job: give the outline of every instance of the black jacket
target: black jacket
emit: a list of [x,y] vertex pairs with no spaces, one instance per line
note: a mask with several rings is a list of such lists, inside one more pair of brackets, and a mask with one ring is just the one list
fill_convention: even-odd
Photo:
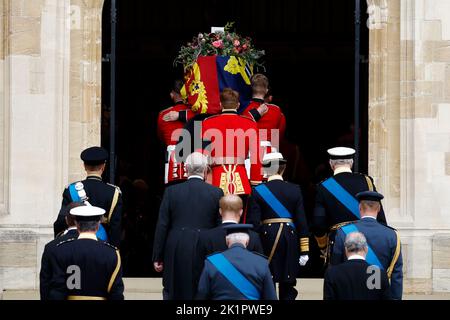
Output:
[[[324,281],[324,300],[386,300],[390,299],[389,283],[386,273],[382,270],[378,268],[379,280],[375,279],[377,275],[374,270],[369,270],[369,265],[365,260],[357,259],[353,260],[349,260],[336,266],[330,266],[325,274]],[[373,285],[372,290],[367,284]],[[378,280],[379,287],[375,288]]]
[[219,207],[219,201],[223,194],[222,190],[209,184],[198,178],[191,178],[185,182],[167,187],[164,194],[160,209],[155,235],[153,251],[153,261],[164,262],[163,283],[167,299],[193,299],[195,294],[196,277],[198,265],[197,251],[200,231],[216,227],[220,220]]
[[50,287],[51,280],[55,273],[55,271],[58,267],[56,263],[54,256],[57,245],[59,243],[69,239],[78,237],[78,232],[76,229],[72,229],[65,234],[53,240],[46,244],[43,252],[41,260],[40,281],[40,296],[41,300],[48,300],[48,296]]
[[300,254],[307,254],[309,250],[309,232],[303,202],[301,190],[299,186],[282,180],[273,180],[267,182],[265,185],[279,202],[285,207],[292,217],[293,224],[283,223],[279,223],[261,224],[264,220],[278,218],[280,217],[262,197],[258,191],[257,187],[253,189],[249,202],[248,222],[260,227],[259,231],[265,255],[270,256],[280,229],[281,231],[273,256],[270,262],[270,268],[275,282],[294,282],[298,274],[300,266],[298,261]]
[[[111,215],[110,221],[105,227],[109,237],[108,242],[117,247],[120,245],[122,212],[122,196],[119,188],[104,182],[98,177],[94,176],[88,176],[86,180],[80,181],[82,182],[88,198],[87,200],[92,206],[96,206],[102,208],[106,211],[105,216],[108,217],[112,205],[114,194],[117,190],[119,194],[118,200]],[[65,207],[73,201],[70,194],[69,188],[66,188],[63,193],[63,198],[60,212],[54,224],[54,230],[55,236],[67,228],[65,220]]]
[[[322,236],[329,231],[331,227],[342,222],[353,221],[358,219],[322,185],[326,180],[318,184],[317,189],[315,206],[313,220],[313,229],[315,236]],[[351,195],[355,197],[357,193],[370,190],[376,191],[376,188],[371,177],[358,173],[343,172],[333,176],[337,183]],[[382,207],[378,217],[378,221],[386,225],[386,219],[383,209]]]
[[[123,295],[124,287],[122,279],[122,273],[121,262],[119,252],[116,248],[104,242],[90,239],[76,239],[72,238],[58,243],[53,256],[58,267],[50,283],[48,298],[51,300],[61,300],[68,299],[69,296],[100,297],[110,300],[123,300]],[[79,286],[75,285],[79,277]],[[70,288],[68,282],[73,285]]]

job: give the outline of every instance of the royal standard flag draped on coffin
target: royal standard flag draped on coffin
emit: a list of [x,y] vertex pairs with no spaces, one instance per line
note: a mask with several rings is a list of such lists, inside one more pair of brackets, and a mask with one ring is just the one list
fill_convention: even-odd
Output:
[[225,88],[231,88],[239,93],[240,97],[240,109],[246,108],[251,98],[251,91],[250,80],[253,73],[253,67],[240,57],[234,56],[222,56],[214,55],[212,56],[200,56],[186,74],[185,79],[185,84],[181,93],[191,106],[193,111],[200,113],[216,114],[221,112],[220,101],[220,92]]

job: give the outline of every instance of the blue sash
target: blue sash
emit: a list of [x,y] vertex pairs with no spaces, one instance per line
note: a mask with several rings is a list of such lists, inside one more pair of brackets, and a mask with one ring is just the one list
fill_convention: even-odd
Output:
[[73,202],[80,202],[81,200],[78,194],[78,192],[75,188],[75,183],[69,185],[69,190],[71,198]]
[[243,276],[241,272],[234,267],[223,254],[219,253],[208,257],[207,260],[212,263],[221,274],[237,289],[249,300],[260,300],[260,294],[256,287],[247,279]]
[[[292,217],[290,213],[286,208],[275,196],[269,189],[266,185],[262,184],[261,184],[254,188],[255,189],[263,199],[279,217],[279,218],[283,218],[292,219]],[[293,227],[294,227],[292,223],[291,225]]]
[[[73,202],[81,202],[81,198],[79,197],[78,192],[75,188],[75,184],[77,183],[74,183],[68,186],[71,198]],[[99,225],[99,229],[96,234],[97,238],[100,240],[104,241],[108,241],[108,237],[106,231],[101,223]]]
[[108,242],[108,236],[104,227],[100,222],[99,227],[99,228],[96,234],[96,237],[100,240]]
[[332,177],[323,182],[322,184],[339,202],[343,205],[355,216],[360,220],[359,204],[357,200],[347,191]]
[[[370,265],[374,265],[378,267],[383,270],[384,269],[381,263],[375,253],[369,245],[368,246],[368,252],[366,258],[367,263]],[[346,225],[341,228],[343,232],[347,235],[353,232],[359,232],[355,224],[348,224],[350,225]]]

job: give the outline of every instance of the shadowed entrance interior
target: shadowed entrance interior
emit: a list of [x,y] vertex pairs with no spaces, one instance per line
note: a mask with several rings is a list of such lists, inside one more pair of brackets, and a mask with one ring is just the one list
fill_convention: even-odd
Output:
[[[237,33],[252,37],[256,46],[266,51],[263,72],[269,77],[273,95],[273,102],[281,107],[287,118],[287,136],[281,150],[288,159],[287,180],[301,184],[308,218],[311,217],[314,204],[314,185],[329,175],[326,149],[338,145],[353,146],[354,42],[354,0],[288,0],[276,1],[264,0],[238,1],[201,0],[194,2],[152,1],[136,0],[132,1],[118,1],[117,16],[117,41],[116,133],[116,184],[121,187],[124,199],[123,242],[122,249],[124,276],[154,276],[151,259],[154,230],[163,189],[163,174],[164,150],[156,135],[156,119],[159,111],[172,105],[168,94],[173,80],[182,77],[182,67],[172,65],[179,48],[200,31],[207,32],[211,26],[222,26],[234,20]],[[360,131],[360,172],[367,172],[367,145],[368,31],[365,25],[365,1],[361,1],[362,7],[362,41]],[[102,67],[102,145],[108,148],[110,143],[109,128],[110,89],[109,64],[106,60]],[[110,0],[106,0],[103,13],[103,57],[110,51]],[[321,275],[320,263],[314,241],[310,241],[314,255],[300,276],[313,277]]]

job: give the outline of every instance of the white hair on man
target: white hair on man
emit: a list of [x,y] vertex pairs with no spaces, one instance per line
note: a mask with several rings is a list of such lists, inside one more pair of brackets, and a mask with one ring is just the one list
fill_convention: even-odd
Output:
[[242,232],[238,232],[240,233],[232,233],[227,235],[226,238],[226,242],[228,247],[230,247],[234,244],[238,243],[244,245],[246,248],[250,240],[249,234]]
[[368,246],[366,238],[363,233],[359,232],[351,232],[346,236],[345,240],[344,245],[347,255],[356,254],[367,253],[368,247]]
[[197,175],[202,176],[202,178],[205,174],[207,170],[208,166],[208,160],[207,156],[199,152],[192,152],[186,159],[185,163],[188,176]]
[[333,170],[338,167],[343,167],[343,166],[347,167],[352,168],[354,163],[353,159],[330,159],[329,162],[330,166]]

